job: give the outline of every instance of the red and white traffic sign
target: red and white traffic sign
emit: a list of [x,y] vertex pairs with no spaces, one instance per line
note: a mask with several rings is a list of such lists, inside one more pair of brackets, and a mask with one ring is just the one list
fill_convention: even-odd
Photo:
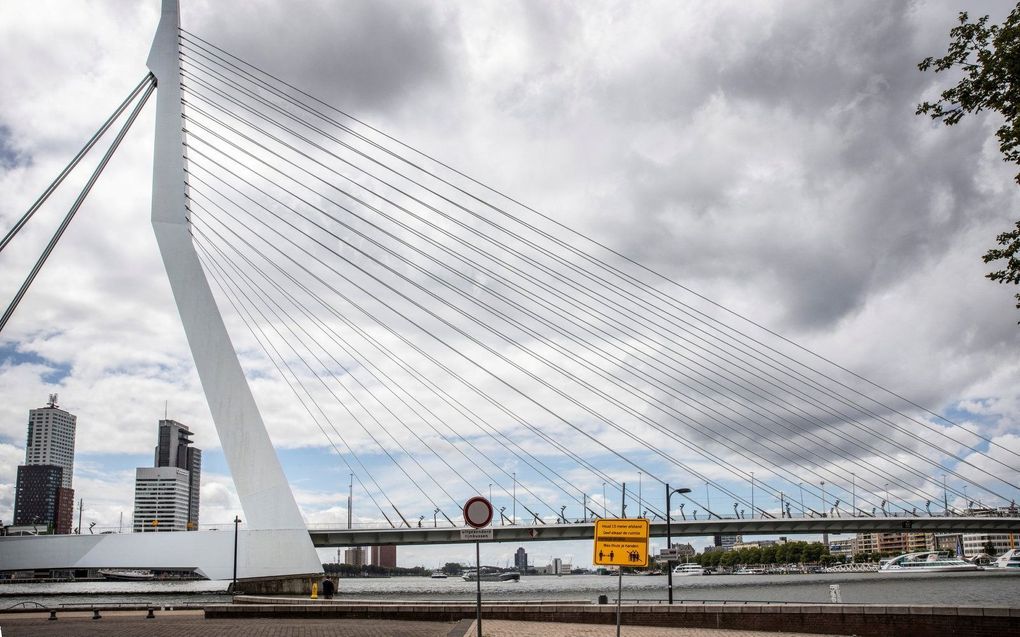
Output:
[[466,524],[474,528],[479,529],[488,526],[493,518],[494,510],[490,502],[485,498],[481,496],[476,496],[469,499],[465,504],[463,508],[463,516]]

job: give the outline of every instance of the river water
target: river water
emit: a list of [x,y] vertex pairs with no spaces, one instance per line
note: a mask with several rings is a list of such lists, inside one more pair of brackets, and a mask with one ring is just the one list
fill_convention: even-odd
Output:
[[[850,603],[1020,606],[1020,573],[985,571],[968,573],[926,574],[880,574],[874,573],[811,575],[720,575],[673,578],[675,601],[732,601],[825,603],[830,601],[829,585],[839,584],[843,603]],[[165,606],[230,602],[225,582],[192,581],[188,582],[87,582],[12,584],[0,584],[0,610],[24,603],[55,607],[78,604],[149,604]],[[474,601],[475,583],[456,578],[398,577],[339,579],[337,598],[365,600],[449,600]],[[482,582],[483,598],[489,600],[595,601],[602,593],[615,600],[617,585],[616,576],[576,575],[572,576],[528,576],[517,582]],[[666,576],[624,576],[622,583],[624,600],[663,601],[667,597]]]

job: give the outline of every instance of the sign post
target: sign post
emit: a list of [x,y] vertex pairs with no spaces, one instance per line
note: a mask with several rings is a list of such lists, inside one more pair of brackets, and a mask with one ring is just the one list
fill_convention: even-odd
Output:
[[593,563],[599,565],[613,565],[619,568],[617,607],[617,636],[620,630],[620,609],[622,593],[622,568],[626,566],[635,567],[648,567],[649,520],[643,518],[638,519],[598,519],[595,524],[593,555]]
[[[467,525],[479,530],[489,525],[492,519],[494,511],[490,502],[482,496],[476,496],[469,499],[463,507],[463,517]],[[492,531],[465,531],[461,532],[462,537],[469,536],[475,539],[476,549],[476,615],[477,637],[482,637],[481,598],[480,539],[491,539]]]

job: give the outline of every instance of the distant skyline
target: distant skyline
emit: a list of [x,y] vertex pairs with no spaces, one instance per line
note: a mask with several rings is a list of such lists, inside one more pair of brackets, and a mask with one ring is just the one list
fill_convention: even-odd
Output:
[[[1000,21],[1013,5],[1007,2],[862,2],[842,5],[807,2],[487,3],[384,0],[257,2],[181,0],[183,27],[465,171],[869,379],[1020,452],[1020,337],[1011,288],[987,282],[981,256],[1020,208],[1012,167],[1002,163],[992,134],[1001,121],[988,113],[947,129],[913,114],[917,103],[936,94],[945,79],[916,71],[917,61],[944,51],[959,9]],[[151,465],[154,427],[165,416],[189,425],[203,454],[201,522],[226,523],[241,514],[148,223],[153,116],[150,103],[0,338],[0,519],[11,520],[16,467],[24,460],[27,414],[53,392],[78,420],[74,484],[86,507],[83,524],[116,529],[121,512],[130,520],[135,467]],[[0,56],[7,62],[0,83],[0,227],[5,232],[143,75],[160,3],[12,1],[0,5]],[[232,332],[299,504],[309,522],[345,525],[348,475],[249,337]],[[80,186],[79,174],[0,256],[0,296],[6,305]],[[524,544],[533,565],[555,557],[583,566],[590,558],[590,542]],[[400,566],[473,560],[465,547],[400,547]],[[483,562],[511,564],[518,545],[483,546]],[[433,513],[398,487],[394,496],[414,520]],[[632,486],[639,479],[634,469],[606,458],[606,469]],[[354,521],[379,518],[356,487]],[[661,502],[660,486],[646,483],[644,498]],[[362,440],[367,458],[382,468],[384,460]],[[684,538],[700,550],[711,538]],[[595,502],[602,487],[583,482]],[[619,508],[619,495],[609,492],[609,508]]]

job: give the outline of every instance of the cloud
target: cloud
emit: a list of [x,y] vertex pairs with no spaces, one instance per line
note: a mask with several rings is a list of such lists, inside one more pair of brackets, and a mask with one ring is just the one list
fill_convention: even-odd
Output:
[[[939,491],[940,465],[979,485],[990,482],[954,455],[982,467],[989,445],[960,426],[1015,450],[1018,364],[1006,354],[1020,345],[1009,289],[986,282],[980,255],[1016,214],[1018,194],[991,136],[999,121],[986,114],[945,129],[914,115],[915,104],[936,92],[942,80],[916,71],[917,60],[943,50],[958,8],[945,1],[904,4],[724,3],[446,4],[355,1],[338,8],[326,2],[185,3],[184,28],[448,162],[617,251],[895,392],[888,393],[533,215],[536,229],[566,238],[546,254],[503,232],[501,248],[477,233],[491,227],[464,209],[493,211],[448,186],[419,198],[453,216],[451,221],[390,187],[359,193],[374,180],[331,155],[337,142],[361,143],[315,117],[316,131],[273,115],[328,150],[308,150],[319,163],[297,181],[276,179],[273,206],[233,208],[209,188],[231,180],[196,151],[207,152],[257,184],[258,153],[216,155],[192,121],[194,221],[202,248],[233,254],[235,293],[262,300],[261,333],[252,334],[222,291],[217,298],[276,446],[286,454],[301,508],[309,522],[346,522],[346,492],[322,481],[357,472],[356,520],[379,523],[396,506],[411,521],[494,485],[501,507],[516,471],[519,503],[553,516],[563,504],[577,518],[585,495],[599,502],[602,482],[644,482],[645,495],[660,493],[659,479],[696,488],[688,510],[747,497],[752,469],[771,508],[806,481],[808,500],[845,496],[850,476],[876,502],[890,480],[894,499],[916,503]],[[23,444],[25,413],[54,391],[79,419],[78,452],[149,455],[155,421],[164,414],[193,426],[199,447],[213,452],[219,445],[149,227],[152,111],[141,117],[0,339],[0,450]],[[0,78],[0,184],[7,201],[0,223],[9,228],[141,76],[157,14],[152,5],[12,3],[0,7],[0,53],[11,71]],[[0,257],[0,296],[11,297],[85,179],[76,174]],[[582,246],[649,285],[642,297],[606,286],[581,292],[568,281],[586,263],[568,248]],[[95,469],[77,488],[107,525],[130,505],[130,478]],[[203,480],[203,521],[231,520],[240,509],[228,477],[211,471]],[[456,177],[454,183],[516,215],[526,210]],[[271,217],[288,206],[309,217],[296,223],[321,243]],[[189,77],[193,105],[230,120]],[[339,191],[340,186],[405,223],[398,227]],[[350,158],[381,176],[396,160],[379,154],[381,165]],[[263,129],[293,143],[294,135],[262,120]],[[411,324],[412,320],[465,354],[460,356]],[[357,303],[395,329],[389,332],[353,306]],[[414,218],[383,204],[383,195],[420,216]],[[990,456],[1010,464],[1010,454],[992,446]],[[263,353],[260,340],[280,347],[280,356]],[[917,408],[947,413],[956,426]],[[230,223],[214,202],[240,216]],[[378,282],[399,288],[418,308]],[[805,371],[803,362],[838,381]]]

